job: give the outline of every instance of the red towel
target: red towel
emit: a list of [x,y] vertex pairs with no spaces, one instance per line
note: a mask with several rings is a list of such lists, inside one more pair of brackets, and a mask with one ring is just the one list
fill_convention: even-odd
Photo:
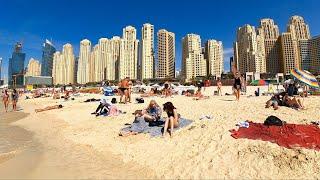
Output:
[[315,125],[291,124],[286,124],[282,126],[266,126],[261,123],[257,123],[249,122],[250,125],[249,128],[239,128],[239,131],[234,130],[230,130],[231,136],[237,139],[240,138],[244,138],[257,140],[268,141],[290,149],[297,147],[301,147],[310,149],[314,149],[320,152],[320,128]]

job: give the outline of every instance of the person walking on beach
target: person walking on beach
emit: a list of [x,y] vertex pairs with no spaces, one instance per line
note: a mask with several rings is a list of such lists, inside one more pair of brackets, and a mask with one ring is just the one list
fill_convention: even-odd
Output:
[[7,90],[6,88],[3,92],[2,98],[3,104],[4,102],[5,111],[7,112],[8,111],[9,101],[9,95]]
[[234,77],[234,83],[233,87],[234,93],[236,97],[236,100],[239,101],[240,97],[241,88],[242,82],[241,74],[240,73],[236,68],[237,67],[233,66],[232,70]]
[[166,118],[164,127],[163,136],[165,136],[167,132],[167,129],[170,128],[170,135],[172,138],[173,134],[173,129],[178,127],[179,125],[179,116],[176,109],[172,103],[171,102],[167,102],[163,105],[163,109],[167,114],[167,118]]
[[132,90],[133,82],[129,79],[131,78],[127,77],[128,83],[128,102],[131,103],[131,98]]
[[220,79],[221,78],[218,78],[217,83],[217,90],[218,96],[222,96],[222,83]]
[[13,111],[17,111],[17,104],[19,95],[16,90],[17,89],[13,89],[13,91],[11,95],[13,110]]

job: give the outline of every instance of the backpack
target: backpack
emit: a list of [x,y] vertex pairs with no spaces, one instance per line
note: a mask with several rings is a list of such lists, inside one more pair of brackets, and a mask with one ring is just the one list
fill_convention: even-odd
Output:
[[270,116],[264,121],[264,125],[269,126],[283,126],[286,122],[279,119],[278,117],[274,116]]
[[111,102],[112,104],[116,104],[117,102],[116,98],[112,98]]

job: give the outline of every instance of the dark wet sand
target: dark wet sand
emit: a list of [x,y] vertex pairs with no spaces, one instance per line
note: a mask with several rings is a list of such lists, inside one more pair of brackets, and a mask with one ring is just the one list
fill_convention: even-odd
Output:
[[77,144],[67,141],[60,142],[61,138],[60,136],[56,136],[49,133],[45,135],[51,139],[48,142],[42,138],[37,137],[34,133],[26,130],[18,126],[9,125],[28,116],[28,113],[18,112],[12,112],[4,113],[2,104],[0,106],[0,179],[86,179],[90,178],[97,179],[138,179],[153,178],[155,177],[153,173],[147,169],[139,167],[133,163],[123,163],[120,157],[118,157],[106,152],[102,153],[95,150],[89,146]]

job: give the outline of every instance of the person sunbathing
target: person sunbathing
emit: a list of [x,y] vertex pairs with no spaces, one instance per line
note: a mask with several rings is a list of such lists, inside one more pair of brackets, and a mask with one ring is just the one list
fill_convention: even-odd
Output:
[[164,84],[163,95],[166,97],[171,97],[172,96],[172,92],[171,87],[169,83],[170,82],[165,82]]
[[208,96],[204,96],[201,91],[201,88],[198,88],[198,89],[194,95],[192,96],[194,97],[193,100],[198,100],[207,99],[210,97]]
[[141,97],[151,97],[156,95],[153,88],[151,88],[151,90],[147,93],[142,94]]
[[301,100],[296,98],[297,97],[290,98],[287,93],[283,98],[283,105],[289,107],[299,109],[305,109],[305,108],[302,103]]
[[101,100],[98,106],[95,111],[96,112],[90,113],[92,114],[96,114],[94,115],[98,116],[102,114],[108,114],[110,110],[111,104],[106,101],[105,99],[101,99]]
[[155,100],[151,100],[147,108],[146,108],[140,112],[136,113],[135,114],[136,117],[142,117],[144,118],[146,122],[156,121],[160,120],[162,112],[161,108],[157,103]]
[[48,106],[42,109],[35,109],[35,112],[38,112],[36,113],[50,110],[56,109],[60,109],[64,107],[60,104],[61,105]]
[[169,127],[170,130],[170,135],[172,138],[173,134],[173,129],[178,127],[180,119],[176,109],[172,103],[171,102],[167,102],[163,105],[163,109],[167,114],[167,118],[166,118],[164,127],[163,136],[165,136]]

